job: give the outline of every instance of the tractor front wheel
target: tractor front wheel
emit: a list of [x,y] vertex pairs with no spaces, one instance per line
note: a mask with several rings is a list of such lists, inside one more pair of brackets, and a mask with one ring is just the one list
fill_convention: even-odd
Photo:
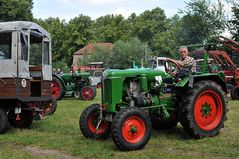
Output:
[[94,99],[94,98],[96,95],[96,88],[93,86],[84,86],[80,91],[80,99],[85,100],[90,100]]
[[112,123],[112,137],[113,141],[118,148],[123,151],[134,150],[142,149],[148,142],[150,138],[152,129],[151,127],[151,123],[149,118],[142,110],[137,107],[129,107],[131,108],[124,109],[117,113]]
[[101,139],[105,139],[109,136],[110,132],[110,123],[107,121],[100,119],[100,105],[98,104],[93,104],[89,106],[81,113],[79,124],[80,128],[80,129],[83,135],[87,138]]
[[45,115],[53,115],[57,109],[57,103],[55,99],[51,99],[51,100],[45,103],[45,107],[44,112]]
[[226,120],[226,116],[227,110],[226,101],[224,93],[221,88],[218,84],[212,81],[200,81],[194,85],[192,89],[187,92],[185,98],[182,99],[182,106],[181,110],[182,114],[181,117],[181,121],[180,121],[184,128],[186,132],[188,132],[192,137],[196,138],[200,138],[213,136],[217,135],[220,131],[220,129],[224,127],[224,121]]
[[8,116],[8,120],[11,126],[18,128],[29,128],[33,121],[33,111],[29,110],[21,110],[23,111],[19,114],[15,114],[15,111],[11,110],[10,112],[9,110]]
[[63,84],[62,83],[57,77],[53,76],[52,79],[51,86],[52,92],[52,96],[55,100],[59,100],[63,97],[65,93],[64,92]]
[[4,133],[7,129],[8,125],[8,120],[7,115],[4,109],[0,108],[0,134]]

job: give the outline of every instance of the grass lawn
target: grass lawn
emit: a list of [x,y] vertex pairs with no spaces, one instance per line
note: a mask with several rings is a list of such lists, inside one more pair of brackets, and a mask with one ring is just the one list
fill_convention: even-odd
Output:
[[[30,129],[24,130],[15,129],[11,128],[6,134],[0,135],[0,158],[6,159],[15,158],[77,158],[138,158],[177,158],[226,158],[239,158],[239,124],[238,120],[239,112],[239,101],[228,101],[229,108],[228,119],[225,123],[225,127],[218,136],[211,138],[207,138],[200,140],[194,140],[184,132],[180,124],[174,129],[162,131],[153,131],[153,133],[148,144],[140,151],[122,152],[117,149],[110,137],[104,141],[99,141],[87,139],[81,134],[79,127],[79,116],[85,107],[91,104],[100,102],[100,92],[98,89],[98,94],[95,100],[91,101],[82,101],[72,98],[65,98],[62,100],[58,101],[58,109],[54,115],[39,121],[34,121]],[[37,149],[44,150],[41,152],[36,152],[32,150],[27,150],[27,147],[37,147]],[[70,156],[59,155],[59,152]],[[48,150],[52,150],[48,154]]]

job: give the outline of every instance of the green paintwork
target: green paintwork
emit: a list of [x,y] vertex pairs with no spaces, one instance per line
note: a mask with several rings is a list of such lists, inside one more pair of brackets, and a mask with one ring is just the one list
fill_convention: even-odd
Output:
[[[155,70],[148,68],[138,68],[134,67],[133,69],[119,70],[115,69],[107,70],[103,73],[103,78],[102,99],[102,103],[106,108],[106,112],[110,114],[114,114],[121,110],[126,108],[130,106],[135,106],[139,107],[150,115],[154,115],[158,114],[162,120],[167,121],[171,119],[171,115],[177,113],[179,110],[179,104],[176,97],[176,92],[174,89],[174,85],[177,89],[177,91],[188,87],[201,80],[212,80],[219,83],[224,88],[223,84],[225,84],[225,77],[222,72],[216,73],[211,73],[207,72],[208,62],[208,54],[204,54],[204,60],[201,66],[202,68],[202,72],[198,72],[190,75],[181,79],[181,80],[174,84],[167,83],[164,84],[163,81],[166,82],[166,79],[174,78],[172,76],[164,72],[159,70]],[[206,115],[210,113],[210,107],[205,105],[202,112]],[[161,77],[162,81],[157,81],[155,77]],[[173,90],[169,93],[165,93],[168,88]],[[133,127],[131,131],[135,131]]]
[[[151,86],[151,82],[155,83],[155,76],[159,76],[164,77],[166,76],[165,72],[158,70],[154,70],[146,68],[140,68],[138,69],[117,70],[108,70],[104,72],[103,86],[102,99],[102,103],[107,105],[107,111],[109,112],[113,112],[117,111],[116,107],[118,106],[116,105],[122,105],[119,103],[127,103],[127,101],[123,101],[123,95],[124,97],[127,93],[126,89],[129,87],[129,83],[128,79],[133,78],[139,78],[140,84],[141,82],[140,89],[142,92],[149,90]],[[148,102],[149,101],[145,101],[146,106]]]
[[209,106],[206,102],[202,107],[202,110],[201,110],[204,116],[205,115],[206,116],[210,114],[211,111],[210,106],[210,104]]
[[140,68],[138,69],[134,69],[118,70],[106,70],[105,75],[104,73],[104,77],[120,77],[124,78],[129,77],[134,77],[139,76],[143,74],[148,77],[148,80],[151,80],[155,78],[155,76],[160,76],[165,77],[166,75],[166,73],[160,70],[155,70],[147,68]]
[[[66,73],[62,75],[59,77],[63,78],[64,81],[68,82],[72,82],[72,73]],[[90,75],[90,73],[86,72],[81,72],[83,73],[78,73],[75,75],[83,77],[84,78],[88,78]]]
[[202,64],[202,74],[205,74],[207,70],[208,63],[209,55],[207,51],[204,55],[204,60]]
[[[222,81],[225,81],[225,75],[221,72],[217,73],[211,73],[199,74],[195,74],[191,76],[194,78],[194,81],[200,79],[212,79],[210,80],[218,79]],[[187,86],[187,85],[189,81],[189,77],[186,77],[181,80],[183,81],[178,82],[176,85],[176,87],[183,87]]]
[[138,132],[137,127],[133,126],[132,126],[130,130],[131,133],[135,133]]
[[[74,86],[75,86],[73,81],[72,74],[73,73],[65,73],[62,75],[54,75],[52,76],[56,76],[61,82],[63,86],[63,88],[65,92],[69,92],[73,91]],[[80,73],[76,73],[76,75],[83,78],[88,79],[90,75],[91,74],[87,72],[84,72]],[[89,81],[87,84],[88,85],[90,85]]]
[[179,82],[176,84],[176,87],[183,87],[188,83],[189,79],[189,77],[186,77],[184,78]]
[[116,105],[122,103],[123,101],[122,102],[123,85],[123,81],[124,79],[120,77],[114,77],[116,78],[104,79],[103,86],[102,99],[102,103],[107,105],[107,111],[110,112],[115,112],[116,110]]

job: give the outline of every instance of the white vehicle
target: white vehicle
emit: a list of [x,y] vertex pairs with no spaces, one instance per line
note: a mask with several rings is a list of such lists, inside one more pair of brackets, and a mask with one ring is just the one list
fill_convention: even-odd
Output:
[[103,75],[102,70],[97,70],[97,72],[96,70],[90,78],[90,81],[92,86],[96,86],[97,88],[101,88],[102,85],[101,80],[101,79]]
[[166,59],[166,57],[160,57],[154,56],[156,57],[151,58],[150,62],[151,60],[151,68],[155,70],[161,70],[165,72],[165,68],[164,64]]

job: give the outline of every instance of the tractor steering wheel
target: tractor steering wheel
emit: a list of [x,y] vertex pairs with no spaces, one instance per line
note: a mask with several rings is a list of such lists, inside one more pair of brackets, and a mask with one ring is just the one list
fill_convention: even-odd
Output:
[[171,76],[176,77],[176,74],[180,71],[182,67],[180,67],[180,66],[177,62],[170,59],[167,59],[164,63],[164,65],[166,73],[170,74]]

